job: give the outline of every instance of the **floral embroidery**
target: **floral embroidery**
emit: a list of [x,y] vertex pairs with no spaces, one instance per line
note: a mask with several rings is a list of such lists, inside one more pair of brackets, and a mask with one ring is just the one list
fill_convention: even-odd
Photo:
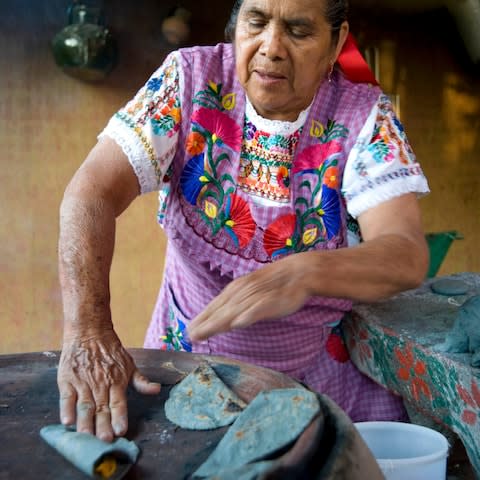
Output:
[[316,173],[317,171],[321,171],[324,166],[325,159],[328,159],[332,163],[328,166],[336,166],[337,162],[336,162],[342,150],[341,145],[336,141],[332,141],[326,143],[313,145],[307,148],[303,151],[301,153],[295,161],[295,164],[291,174],[302,173],[300,174],[312,173]]
[[192,122],[197,123],[197,128],[200,127],[204,130],[201,132],[203,135],[207,134],[211,140],[211,144],[218,144],[221,146],[225,145],[236,152],[240,151],[241,146],[242,132],[239,126],[229,116],[222,112],[217,110],[211,110],[202,107],[194,112],[192,116]]
[[462,413],[462,420],[469,425],[475,425],[480,418],[480,389],[474,379],[471,382],[471,393],[458,383],[457,386],[457,390],[462,400],[465,402],[466,406]]
[[[341,206],[339,194],[337,190],[339,183],[338,161],[342,153],[342,147],[337,138],[348,133],[348,129],[333,121],[329,121],[319,143],[308,147],[296,157],[291,175],[311,175],[300,184],[300,188],[308,197],[299,195],[295,201],[296,223],[289,233],[288,239],[279,236],[276,243],[273,236],[280,233],[277,228],[268,229],[264,237],[264,247],[271,256],[286,253],[291,249],[297,252],[305,251],[312,248],[320,242],[331,240],[340,233],[341,225]],[[289,246],[284,244],[285,240],[289,241]],[[320,128],[317,124],[316,128]]]
[[422,394],[430,400],[432,396],[429,386],[423,377],[427,374],[426,364],[421,360],[416,359],[412,350],[411,345],[408,345],[406,349],[403,352],[397,345],[393,351],[400,364],[397,374],[398,378],[406,382],[410,381],[410,390],[413,397],[418,402],[420,398],[420,394]]
[[367,148],[377,163],[390,162],[394,161],[397,155],[400,161],[403,165],[408,165],[412,163],[413,153],[406,137],[403,126],[394,113],[392,105],[387,96],[381,96],[379,103],[379,109],[372,139]]
[[187,138],[186,143],[186,150],[189,154],[194,156],[198,155],[204,151],[205,145],[205,140],[204,136],[197,132],[191,132]]
[[179,92],[179,78],[177,58],[173,55],[168,57],[162,67],[150,78],[146,84],[127,105],[116,113],[115,117],[121,121],[134,131],[148,156],[153,167],[159,184],[164,173],[161,164],[163,159],[157,157],[152,141],[152,134],[170,137],[174,136],[180,129],[181,115]]
[[240,161],[240,168],[237,181],[240,188],[247,193],[282,203],[288,202],[290,198],[290,168],[299,140],[302,128],[288,136],[274,135],[257,129],[251,122],[247,121],[244,126],[243,133],[244,138]]
[[268,255],[273,258],[276,256],[287,253],[295,247],[295,243],[294,235],[296,223],[296,216],[293,214],[289,214],[278,217],[274,222],[272,222],[266,230],[264,236],[264,247]]
[[209,81],[206,88],[200,91],[194,96],[193,103],[210,110],[217,110],[221,111],[228,110],[232,110],[236,104],[236,93],[229,93],[222,97],[222,84]]
[[355,146],[358,152],[353,161],[352,168],[356,174],[356,180],[347,185],[343,184],[345,201],[350,204],[357,198],[366,197],[381,199],[383,186],[395,182],[396,186],[392,186],[397,194],[407,193],[413,191],[427,192],[428,190],[421,168],[417,162],[401,123],[394,113],[393,107],[387,96],[382,95],[377,103],[376,114],[373,110],[372,115],[376,115],[372,136],[363,136],[358,139]]
[[[244,248],[254,236],[256,225],[251,214],[248,203],[235,194],[236,186],[234,181],[230,174],[218,175],[219,165],[226,161],[230,162],[230,154],[217,149],[222,147],[237,153],[241,149],[242,129],[223,111],[210,109],[202,106],[192,114],[192,131],[187,139],[187,151],[192,154],[202,151],[193,156],[186,164],[180,178],[180,187],[185,198],[190,204],[198,207],[197,212],[210,227],[214,236],[222,229],[227,233],[237,247]],[[208,86],[210,96],[219,94],[221,88],[216,84],[210,82]],[[226,102],[234,101],[233,97],[225,97]],[[201,95],[207,95],[204,90]]]
[[233,239],[236,246],[245,247],[254,236],[256,226],[252,216],[247,202],[240,197],[234,194],[231,194],[227,201],[227,204],[225,214],[226,218],[224,227],[227,232]]
[[335,325],[332,329],[326,343],[326,349],[329,355],[336,361],[340,363],[346,363],[350,358],[350,357],[343,338],[343,334],[340,325]]
[[188,161],[180,177],[180,184],[183,194],[189,203],[193,205],[197,205],[197,200],[201,192],[205,185],[209,181],[205,174],[205,169],[204,152],[199,155],[197,155]]
[[177,59],[173,55],[166,60],[159,76],[152,76],[149,80],[146,85],[127,106],[123,113],[131,117],[135,126],[140,127],[145,126],[149,120],[152,126],[152,131],[157,135],[166,135],[171,136],[180,129],[181,114],[179,92],[179,80]]
[[181,114],[179,98],[178,97],[174,99],[170,98],[167,104],[160,111],[160,112],[154,115],[151,120],[152,128],[154,134],[159,135],[173,136],[180,128]]
[[222,106],[227,110],[231,110],[235,107],[236,103],[236,95],[235,93],[231,93],[226,95],[222,98]]
[[[196,94],[193,102],[201,106],[192,114],[192,130],[186,141],[186,151],[192,156],[185,166],[180,178],[180,188],[186,200],[192,205],[197,207],[197,212],[210,229],[213,236],[223,231],[228,234],[237,248],[245,248],[253,238],[257,228],[248,204],[236,194],[236,188],[277,201],[289,201],[292,175],[309,175],[299,186],[301,194],[295,200],[295,212],[276,219],[264,230],[263,243],[265,251],[271,258],[291,251],[300,252],[313,248],[320,242],[330,241],[339,235],[341,228],[341,206],[338,188],[340,183],[338,161],[343,152],[340,140],[348,135],[348,128],[330,119],[325,128],[318,120],[312,123],[312,132],[319,138],[319,143],[305,149],[295,160],[295,167],[291,169],[295,152],[301,133],[301,128],[289,136],[271,134],[257,129],[251,122],[246,121],[243,130],[224,111],[235,99],[221,93],[222,85],[210,81],[205,89]],[[240,153],[240,166],[237,186],[229,173],[221,175],[220,165],[226,161],[230,162],[230,154],[224,149]]]
[[153,92],[155,92],[159,90],[162,84],[162,78],[160,78],[156,77],[158,78],[151,78],[147,83],[147,90],[149,90]]
[[324,133],[324,127],[322,123],[318,121],[314,120],[312,120],[312,124],[310,130],[310,135],[313,137],[317,138],[321,138]]
[[175,314],[171,308],[169,308],[169,312],[170,326],[166,330],[166,334],[161,337],[163,344],[161,348],[163,350],[168,350],[181,351],[192,352],[192,344],[187,340],[186,331],[186,326],[179,318],[175,318]]

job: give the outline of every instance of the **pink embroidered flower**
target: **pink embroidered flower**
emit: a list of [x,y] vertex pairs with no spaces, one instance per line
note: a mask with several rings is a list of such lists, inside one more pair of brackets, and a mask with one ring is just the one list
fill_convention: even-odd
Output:
[[225,228],[227,232],[232,238],[237,246],[244,248],[250,241],[254,235],[256,226],[251,214],[249,206],[247,202],[237,195],[231,194],[227,201],[226,213],[227,219],[225,222]]
[[273,257],[287,252],[292,249],[293,245],[292,237],[294,233],[296,224],[296,214],[287,214],[278,218],[273,222],[269,226],[266,230],[264,236],[264,247],[269,256]]
[[318,144],[308,147],[299,154],[297,158],[295,158],[292,174],[303,173],[312,173],[316,170],[320,170],[326,159],[327,160],[332,161],[339,155],[342,150],[340,143],[334,140],[333,141]]
[[236,152],[240,151],[242,140],[242,130],[233,119],[223,112],[216,110],[202,107],[195,111],[192,117],[192,121],[196,123],[209,132],[214,143],[218,142],[224,144]]

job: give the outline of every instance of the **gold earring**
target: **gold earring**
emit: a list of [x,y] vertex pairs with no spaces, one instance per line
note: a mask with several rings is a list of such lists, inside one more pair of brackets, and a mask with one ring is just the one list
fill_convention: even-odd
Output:
[[327,75],[327,79],[330,84],[332,82],[332,78],[334,67],[334,63],[332,60],[330,63],[330,67],[329,71]]

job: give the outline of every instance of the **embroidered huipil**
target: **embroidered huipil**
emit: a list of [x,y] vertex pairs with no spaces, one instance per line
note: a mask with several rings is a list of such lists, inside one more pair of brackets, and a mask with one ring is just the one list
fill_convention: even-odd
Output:
[[168,235],[164,277],[156,307],[145,340],[145,347],[181,350],[227,356],[282,371],[331,396],[355,420],[400,419],[404,413],[400,401],[358,372],[350,361],[342,339],[339,323],[344,313],[351,308],[350,300],[314,297],[300,311],[280,319],[263,321],[244,329],[222,334],[192,345],[184,327],[231,281],[283,256],[316,249],[347,248],[347,225],[364,210],[394,196],[411,191],[425,193],[428,187],[389,102],[376,87],[350,83],[338,72],[331,83],[323,82],[309,108],[301,113],[297,122],[277,122],[263,119],[257,115],[236,78],[232,45],[220,44],[214,47],[183,49],[171,55],[130,103],[112,119],[103,133],[115,139],[127,155],[138,178],[143,193],[160,189],[159,221]]

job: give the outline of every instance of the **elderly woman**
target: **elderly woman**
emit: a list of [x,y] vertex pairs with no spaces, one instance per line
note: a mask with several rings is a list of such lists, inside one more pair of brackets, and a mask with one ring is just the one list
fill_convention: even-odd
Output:
[[126,388],[130,381],[141,393],[157,393],[161,387],[141,376],[113,329],[109,305],[109,274],[114,242],[115,220],[139,194],[160,191],[159,221],[169,238],[163,282],[144,347],[223,355],[282,371],[332,398],[355,420],[403,419],[402,401],[362,375],[350,362],[341,337],[341,320],[353,301],[375,301],[420,284],[429,260],[416,197],[429,188],[388,98],[375,85],[350,81],[348,67],[343,72],[336,63],[348,36],[347,0],[237,0],[228,28],[233,43],[173,51],[133,99],[111,119],[94,148],[68,186],[61,208],[60,271],[65,313],[64,342],[58,376],[62,422],[109,440],[127,430]]

